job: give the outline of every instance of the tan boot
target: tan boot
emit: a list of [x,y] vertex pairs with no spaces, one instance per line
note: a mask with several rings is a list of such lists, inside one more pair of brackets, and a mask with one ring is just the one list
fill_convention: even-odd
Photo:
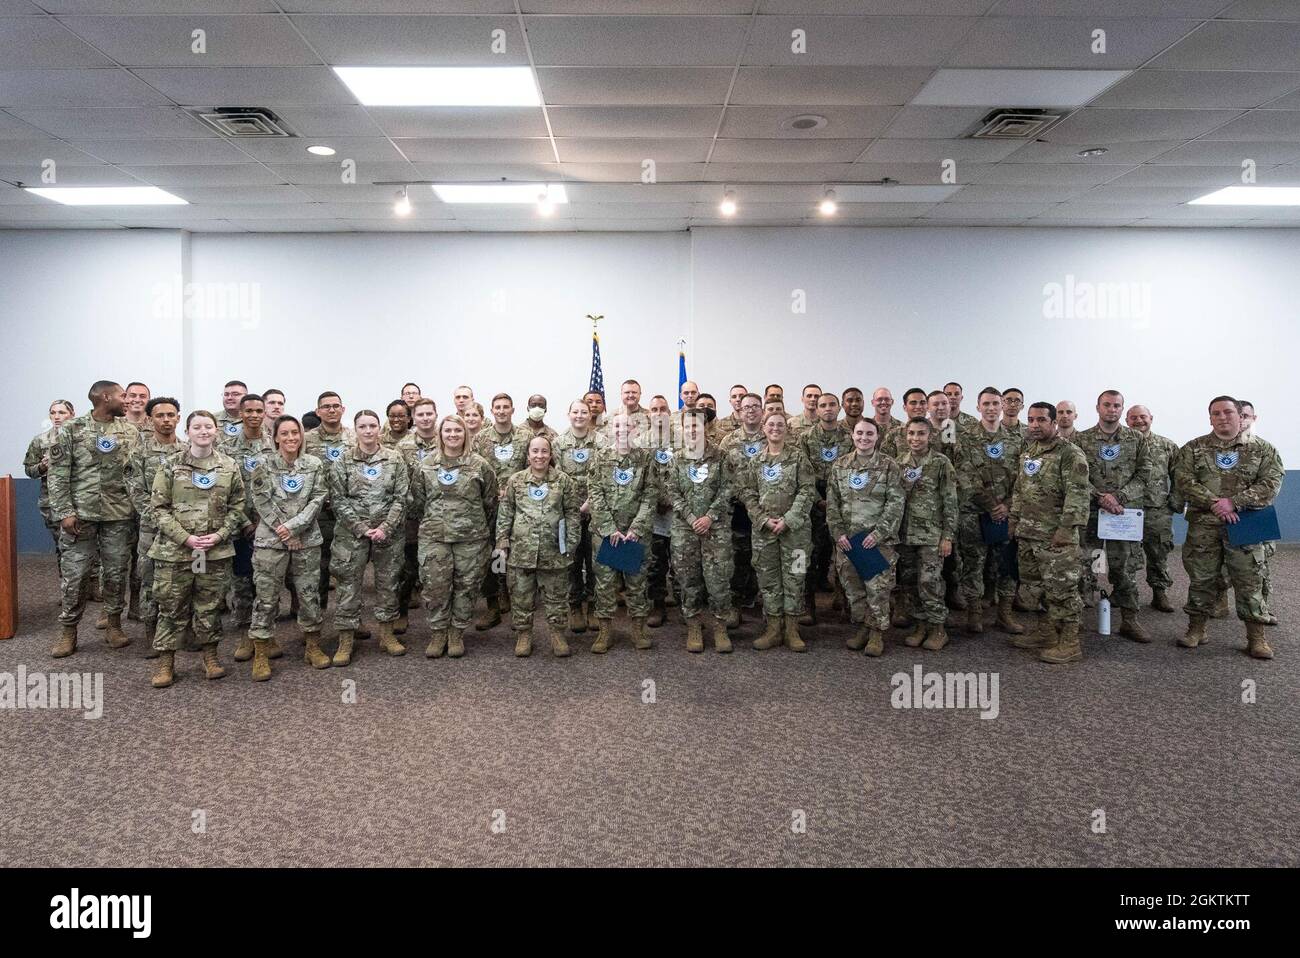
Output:
[[938,651],[943,649],[949,641],[945,631],[943,624],[930,624],[926,630],[926,636],[922,643],[923,648],[930,651]]
[[882,631],[878,629],[873,628],[868,630],[868,638],[864,651],[865,655],[873,657],[878,657],[882,655],[884,650],[884,635]]
[[455,628],[451,628],[448,632],[447,647],[447,654],[449,658],[458,658],[463,656],[465,652],[465,648],[463,640],[463,630]]
[[129,645],[131,640],[122,630],[120,612],[108,615],[108,623],[105,638],[106,642],[111,648],[116,649]]
[[1215,604],[1211,613],[1212,618],[1220,619],[1228,617],[1231,610],[1227,590],[1219,593]]
[[784,615],[783,637],[785,645],[793,651],[798,652],[806,652],[808,647],[800,635],[798,625],[799,617],[795,615]]
[[350,665],[354,651],[355,637],[353,630],[339,630],[338,635],[338,646],[335,653],[329,663],[336,667],[345,667]]
[[686,620],[687,632],[686,648],[688,652],[697,653],[703,652],[704,648],[704,641],[702,628],[697,615]]
[[742,621],[742,614],[739,605],[735,605],[730,610],[725,621],[725,628],[730,629],[734,629],[739,627]]
[[171,686],[174,681],[174,659],[175,651],[167,650],[160,653],[155,665],[154,672],[151,679],[151,683],[154,688],[163,688]]
[[475,630],[480,631],[485,631],[499,624],[502,620],[500,609],[500,601],[498,597],[493,597],[488,599],[484,610],[475,621]]
[[1079,624],[1072,622],[1060,623],[1058,635],[1058,643],[1041,651],[1039,657],[1040,661],[1051,664],[1064,664],[1081,661],[1083,656],[1079,634]]
[[242,662],[250,660],[254,654],[253,638],[246,632],[240,634],[233,656],[234,660],[238,662]]
[[214,680],[226,676],[226,671],[219,661],[216,643],[203,646],[202,653],[202,659],[205,671],[205,677],[209,680]]
[[1247,621],[1246,625],[1248,646],[1247,651],[1250,657],[1258,659],[1272,659],[1274,654],[1265,637],[1263,623],[1251,621]]
[[158,658],[160,653],[152,647],[156,636],[156,623],[146,623],[145,629],[146,652],[144,657],[147,659],[154,659]]
[[1185,648],[1193,649],[1206,642],[1206,634],[1207,620],[1205,615],[1190,615],[1186,633],[1177,639],[1177,644]]
[[403,635],[408,631],[409,623],[409,619],[407,613],[401,613],[392,625],[392,630],[395,635]]
[[767,626],[763,634],[753,642],[753,648],[757,650],[766,650],[774,648],[783,642],[783,620],[781,616],[767,616]]
[[1121,609],[1122,623],[1118,634],[1140,643],[1149,643],[1151,639],[1139,622],[1137,610]]
[[1167,590],[1161,588],[1157,589],[1153,589],[1153,596],[1151,604],[1151,608],[1162,613],[1173,613],[1175,609],[1168,599]]
[[568,630],[576,634],[583,634],[586,630],[586,623],[582,605],[580,604],[575,604],[570,606]]
[[982,635],[985,631],[983,622],[984,612],[982,599],[978,598],[968,601],[965,630],[970,635]]
[[60,638],[52,648],[51,655],[55,658],[60,658],[72,655],[77,650],[77,625],[63,625]]
[[108,626],[108,617],[106,612],[101,610],[94,624],[95,629],[100,630],[105,630]]
[[862,623],[852,637],[846,640],[846,648],[852,651],[860,651],[864,649],[867,643],[869,630],[867,625]]
[[391,656],[405,655],[406,649],[394,636],[391,622],[377,622],[378,641],[381,649]]
[[732,643],[727,633],[726,621],[722,619],[715,619],[712,630],[712,635],[715,652],[722,653],[729,653],[733,651]]
[[[332,660],[322,649],[320,645],[320,633],[316,632],[304,633],[304,660],[315,669],[323,669],[331,666]],[[340,632],[340,641],[344,633]]]
[[270,662],[268,655],[268,641],[255,639],[253,643],[254,651],[251,674],[252,680],[259,682],[269,680],[272,673]]
[[904,640],[904,644],[910,648],[916,648],[921,646],[925,638],[928,624],[922,621],[916,621],[912,632],[908,634]]
[[571,650],[563,635],[563,630],[552,625],[548,625],[548,630],[550,634],[552,653],[553,657],[567,657],[571,655]]
[[1013,609],[1014,598],[1010,596],[999,599],[996,625],[1005,632],[1012,635],[1020,635],[1025,632],[1025,628],[1015,617]]
[[425,656],[429,658],[437,658],[442,656],[446,652],[449,629],[433,629],[431,639],[425,650]]
[[896,628],[906,628],[912,621],[908,612],[908,603],[906,598],[900,595],[894,602],[893,610],[891,616],[891,625]]
[[274,636],[266,641],[267,647],[267,655],[269,659],[277,659],[283,657],[283,650],[277,640]]
[[637,617],[632,620],[633,628],[631,637],[634,648],[638,650],[647,650],[653,648],[653,641],[647,631],[647,621],[645,617]]
[[515,657],[527,657],[531,655],[532,649],[532,634],[531,629],[524,629],[517,633],[516,641],[514,651]]
[[1010,645],[1020,649],[1040,649],[1052,647],[1058,643],[1058,637],[1056,627],[1051,621],[1047,613],[1039,613],[1034,629],[1026,634],[1021,635],[1012,639]]
[[613,644],[612,625],[612,620],[609,618],[598,618],[598,634],[596,639],[591,648],[592,654],[603,654],[608,652]]

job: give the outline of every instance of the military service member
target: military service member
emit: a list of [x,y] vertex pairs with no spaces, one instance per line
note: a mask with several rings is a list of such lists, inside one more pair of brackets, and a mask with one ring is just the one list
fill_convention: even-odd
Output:
[[543,394],[534,394],[529,397],[526,408],[526,420],[521,426],[527,433],[529,439],[537,435],[544,435],[553,442],[557,435],[556,431],[545,424],[544,420],[548,406],[546,398]]
[[853,450],[852,436],[839,421],[840,406],[838,397],[832,392],[824,392],[819,395],[816,412],[819,422],[801,433],[798,439],[799,446],[812,466],[817,492],[811,513],[812,562],[805,580],[805,611],[800,620],[800,625],[813,625],[817,623],[816,594],[818,590],[829,588],[829,574],[831,570],[832,544],[827,525],[827,480],[836,461]]
[[865,401],[863,391],[857,387],[849,387],[842,392],[841,399],[844,415],[841,423],[845,430],[851,437],[856,424],[864,417]]
[[1003,408],[1002,428],[1009,434],[1023,441],[1024,433],[1024,427],[1020,420],[1020,415],[1023,408],[1024,400],[1023,391],[1016,387],[1010,387],[1002,392]]
[[[315,412],[320,421],[317,427],[307,429],[304,439],[303,453],[319,458],[327,467],[343,460],[349,447],[354,443],[355,437],[352,429],[341,424],[345,409],[338,392],[326,391],[319,394]],[[335,515],[328,497],[317,518],[322,537],[321,554],[322,563],[319,579],[319,590],[323,609],[328,605],[329,582],[331,573],[332,549],[335,527]]]
[[224,385],[222,398],[223,408],[217,418],[220,434],[219,438],[236,436],[242,427],[242,419],[240,411],[240,402],[242,398],[248,391],[247,383],[237,380],[231,380]]
[[[513,424],[514,402],[509,394],[503,392],[495,395],[490,404],[493,420],[491,426],[483,428],[474,445],[474,451],[488,462],[497,476],[499,494],[503,495],[506,482],[512,475],[525,467],[528,443],[532,436],[531,429]],[[484,631],[500,623],[502,612],[508,612],[510,599],[505,575],[489,569],[485,573],[483,591],[487,603],[484,613],[474,625],[477,630]]]
[[748,392],[747,388],[742,384],[734,384],[729,391],[728,398],[732,412],[725,417],[718,417],[715,426],[715,432],[718,436],[719,446],[726,436],[741,427],[741,403]]
[[48,410],[50,428],[34,437],[27,448],[24,458],[24,472],[30,478],[39,480],[39,493],[38,508],[44,523],[51,534],[57,554],[59,547],[59,525],[53,518],[50,510],[47,475],[50,463],[49,450],[57,439],[61,426],[74,415],[73,405],[66,400],[55,400]]
[[634,443],[642,445],[652,453],[651,469],[658,494],[651,534],[648,541],[649,557],[647,572],[647,594],[651,607],[646,623],[649,628],[660,628],[666,620],[668,603],[675,601],[670,583],[671,561],[670,541],[672,504],[668,480],[680,440],[679,420],[672,416],[667,398],[662,395],[654,395],[648,407],[648,430],[633,437]]
[[1075,424],[1077,413],[1076,405],[1073,401],[1063,400],[1056,404],[1057,418],[1057,435],[1062,439],[1073,442],[1076,431]]
[[1145,556],[1146,580],[1153,593],[1151,608],[1164,613],[1175,612],[1167,593],[1173,582],[1167,567],[1168,557],[1173,548],[1172,515],[1183,513],[1183,503],[1178,498],[1173,478],[1174,466],[1179,449],[1178,444],[1151,431],[1154,416],[1146,406],[1133,405],[1126,414],[1126,425],[1145,436],[1149,462],[1149,487],[1143,503],[1145,509],[1142,547]]
[[[437,431],[437,406],[431,398],[420,397],[410,407],[413,425],[397,444],[396,449],[403,456],[412,480],[419,470],[421,462],[438,451],[439,445]],[[419,513],[410,508],[406,513],[404,536],[404,557],[399,594],[399,615],[392,628],[396,635],[406,634],[409,622],[409,613],[420,578],[419,551]],[[473,443],[467,423],[467,447],[473,450]]]
[[[254,599],[253,540],[257,525],[257,516],[251,496],[251,476],[254,469],[273,449],[273,444],[264,435],[264,400],[259,394],[246,393],[240,400],[241,429],[233,436],[223,434],[218,437],[218,448],[240,466],[246,494],[243,510],[247,523],[234,540],[234,559],[232,567],[232,586],[229,602],[235,629],[243,633],[250,625]],[[252,656],[252,642],[245,637],[237,654],[238,661],[245,661]]]
[[[897,428],[886,436],[881,447],[881,451],[897,461],[910,448],[906,426],[912,419],[925,418],[928,410],[927,392],[919,387],[912,387],[905,392],[903,398],[904,408],[907,418],[902,428]],[[931,436],[932,441],[940,437]]]
[[932,427],[924,417],[913,417],[902,431],[906,437],[907,450],[896,458],[901,473],[906,502],[900,529],[899,576],[904,595],[910,602],[914,630],[905,638],[905,645],[914,648],[920,646],[932,651],[941,650],[948,642],[944,627],[947,611],[943,600],[942,563],[952,551],[958,523],[957,489],[953,466],[946,456],[931,449]]
[[741,621],[741,608],[753,608],[759,599],[759,588],[752,562],[752,523],[747,511],[737,494],[738,478],[745,468],[766,446],[766,437],[762,429],[763,406],[761,397],[755,393],[747,393],[740,403],[741,426],[730,433],[723,443],[721,449],[729,471],[729,483],[733,494],[732,531],[732,547],[734,567],[732,590],[733,595],[731,613],[728,620],[728,628],[737,628]]
[[412,424],[411,412],[405,401],[399,399],[389,403],[385,411],[387,421],[381,433],[381,444],[389,448],[396,448],[409,432]]
[[814,426],[818,420],[817,409],[817,404],[823,390],[816,384],[807,384],[801,392],[802,411],[798,414],[788,417],[787,422],[789,437],[792,441],[797,441],[802,432]]
[[604,394],[595,390],[590,390],[583,396],[583,401],[587,404],[591,414],[591,424],[593,429],[602,430],[606,427],[605,417],[606,413]]
[[978,417],[965,412],[961,411],[961,405],[964,395],[964,390],[960,383],[954,382],[945,383],[943,389],[949,400],[949,417],[955,421],[959,432],[976,427],[979,421]]
[[151,396],[150,388],[145,384],[140,382],[130,382],[125,388],[125,413],[124,418],[138,429],[143,437],[153,431],[146,412],[146,406]]
[[583,399],[570,402],[568,413],[570,428],[552,444],[557,468],[573,480],[580,505],[580,534],[571,557],[568,592],[569,612],[569,629],[578,635],[588,630],[588,605],[593,605],[595,597],[595,576],[590,528],[591,506],[588,488],[588,480],[599,444],[599,434],[592,425],[591,409]]

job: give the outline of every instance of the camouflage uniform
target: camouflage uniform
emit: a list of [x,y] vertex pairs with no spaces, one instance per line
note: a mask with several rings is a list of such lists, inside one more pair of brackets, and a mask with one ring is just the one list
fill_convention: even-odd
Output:
[[[305,432],[301,455],[315,455],[327,468],[333,463],[341,461],[355,441],[355,432],[350,428],[342,426],[336,432],[326,432],[323,424]],[[318,515],[318,525],[322,535],[319,592],[323,609],[328,605],[329,583],[331,572],[331,553],[335,530],[335,514],[328,496]]]
[[[543,594],[545,620],[557,633],[564,628],[566,611],[566,577],[572,554],[578,543],[580,499],[576,482],[555,466],[551,466],[542,482],[536,482],[528,470],[520,470],[506,482],[498,516],[496,548],[509,550],[507,565],[510,580],[512,628],[518,633],[532,629],[539,586]],[[559,526],[562,521],[565,527],[564,552],[560,550]]]
[[[408,615],[415,591],[420,586],[419,537],[420,511],[408,508],[405,519],[404,544],[404,557],[399,590],[399,617]],[[428,439],[422,437],[412,428],[395,447],[405,460],[412,483],[423,460],[440,452],[439,441],[436,434]],[[468,436],[466,442],[467,448],[473,450],[473,442]]]
[[1019,440],[1022,445],[1026,437],[1025,426],[1019,419],[1009,424],[1004,418],[1000,422],[1001,427],[1005,432]]
[[1263,594],[1265,561],[1265,544],[1235,547],[1228,545],[1226,524],[1210,510],[1216,498],[1230,498],[1236,510],[1261,508],[1274,503],[1283,482],[1283,466],[1277,450],[1264,440],[1240,435],[1230,440],[1221,440],[1212,433],[1196,438],[1181,448],[1174,464],[1177,493],[1187,504],[1188,533],[1182,549],[1183,564],[1190,580],[1188,600],[1184,610],[1191,616],[1210,617],[1217,599],[1219,568],[1226,566],[1234,588],[1236,613],[1243,622],[1266,624],[1268,617]]
[[[673,506],[671,545],[671,560],[682,595],[681,611],[684,618],[692,619],[704,609],[706,591],[709,606],[718,619],[725,622],[731,608],[730,585],[733,572],[733,558],[730,528],[731,492],[728,470],[719,447],[707,442],[701,458],[691,459],[684,455],[676,456],[667,470],[667,487]],[[691,523],[705,516],[713,520],[710,529],[703,537],[695,532]]]
[[223,407],[221,412],[217,416],[217,443],[219,448],[222,443],[232,440],[242,432],[242,416],[240,412],[232,414],[227,412]]
[[906,496],[906,504],[900,528],[899,577],[902,589],[918,601],[912,608],[912,620],[938,626],[944,625],[946,617],[942,579],[942,559],[938,553],[941,540],[955,540],[958,518],[957,489],[953,466],[941,453],[928,451],[919,457],[909,450],[897,459]]
[[153,481],[159,467],[170,459],[175,459],[187,450],[187,446],[179,441],[161,444],[153,433],[142,437],[127,463],[125,478],[133,506],[139,518],[139,530],[137,564],[141,572],[141,616],[148,630],[156,629],[159,614],[157,601],[154,594],[154,560],[148,555],[158,532],[157,522],[151,507]]
[[746,508],[737,495],[739,474],[766,447],[766,439],[761,431],[751,436],[747,433],[742,425],[727,436],[720,447],[729,468],[729,482],[733,495],[733,505],[731,529],[734,570],[732,583],[733,603],[736,608],[752,606],[758,599],[758,583],[752,560],[752,523]]
[[[1047,442],[1030,441],[1020,454],[1018,475],[1014,486],[1010,512],[1019,549],[1021,587],[1027,605],[1036,609],[1045,593],[1049,618],[1057,625],[1079,623],[1082,607],[1078,584],[1080,569],[1078,558],[1079,529],[1087,525],[1090,490],[1087,461],[1081,450],[1070,442],[1055,437]],[[1070,543],[1062,547],[1053,546],[1051,539],[1059,528],[1069,533]]]
[[[297,623],[304,633],[319,633],[323,619],[318,581],[322,538],[317,520],[328,493],[328,467],[315,455],[300,454],[291,466],[277,451],[262,457],[249,478],[250,497],[256,509],[257,527],[254,536],[253,568],[256,593],[249,636],[255,640],[269,641],[274,638],[275,620],[287,572],[296,583],[299,599]],[[299,547],[293,548],[281,541],[275,530],[283,524],[297,540]]]
[[380,444],[387,448],[396,449],[409,436],[414,432],[414,427],[409,427],[400,437],[395,435],[388,424],[385,424],[381,430],[380,439]]
[[530,420],[525,419],[518,427],[526,433],[529,440],[539,435],[545,435],[553,444],[558,437],[557,431],[543,423],[535,427],[532,424]]
[[[612,445],[597,450],[596,462],[588,481],[591,504],[591,523],[602,540],[616,533],[633,532],[648,550],[651,543],[653,519],[660,492],[653,468],[654,457],[647,449],[634,447],[622,454]],[[647,617],[649,613],[646,564],[645,560],[637,573],[625,574],[596,562],[596,618],[609,619],[615,615],[619,577],[624,578],[627,613],[634,619]]]
[[1168,590],[1173,584],[1167,566],[1168,557],[1173,548],[1172,516],[1182,513],[1184,505],[1178,495],[1174,481],[1174,466],[1180,446],[1171,440],[1153,433],[1148,433],[1146,439],[1149,461],[1149,485],[1144,501],[1145,511],[1142,547],[1145,557],[1147,585],[1154,590]]
[[30,478],[39,480],[39,495],[38,508],[44,523],[51,534],[57,554],[59,548],[59,524],[53,520],[50,509],[47,477],[48,465],[42,465],[42,461],[48,454],[51,447],[58,438],[58,426],[37,435],[30,443],[24,457],[24,472]]
[[[803,610],[806,572],[811,550],[810,510],[817,493],[812,465],[793,442],[785,445],[780,454],[774,455],[764,446],[737,475],[736,491],[752,520],[753,562],[763,597],[764,610],[767,617],[798,616]],[[767,520],[783,518],[788,528],[778,536],[767,526]]]
[[[245,536],[241,533],[234,539],[235,554],[233,565],[232,587],[228,604],[233,617],[233,626],[243,629],[250,625],[255,592],[253,562],[253,536]],[[246,493],[244,510],[250,526],[258,521],[252,498],[250,479],[255,468],[275,451],[274,444],[261,435],[249,440],[242,429],[236,436],[220,439],[217,447],[241,467]]]
[[1101,541],[1097,536],[1098,500],[1105,493],[1114,494],[1124,508],[1141,507],[1147,497],[1150,471],[1146,438],[1140,433],[1122,424],[1108,438],[1097,425],[1077,432],[1072,440],[1084,453],[1088,463],[1092,490],[1082,582],[1084,593],[1090,593],[1096,586],[1093,570],[1093,558],[1099,550],[1105,549],[1108,579],[1112,588],[1111,604],[1131,614],[1138,610],[1138,578],[1142,553],[1140,543],[1114,540]]
[[787,416],[787,428],[792,439],[799,440],[803,433],[819,424],[819,420],[815,412],[810,419],[806,413],[801,412],[796,414]]
[[419,517],[418,556],[431,628],[436,632],[450,628],[462,631],[469,626],[491,550],[489,531],[497,512],[499,495],[496,475],[486,460],[469,450],[454,458],[439,450],[425,457],[411,473],[412,511]]
[[[588,476],[594,464],[596,452],[604,441],[595,429],[590,429],[585,437],[579,438],[570,429],[559,436],[553,446],[556,467],[574,480],[580,504],[588,500]],[[595,585],[590,528],[590,513],[580,516],[580,537],[571,558],[568,593],[569,606],[576,606],[585,601],[594,603]]]
[[[391,623],[398,617],[398,594],[404,551],[404,514],[409,493],[409,474],[402,455],[382,446],[369,456],[354,444],[328,470],[329,499],[337,519],[330,569],[337,581],[337,606],[334,623],[338,631],[355,631],[359,626],[364,573],[367,562],[373,562],[376,593],[374,615],[379,623]],[[381,527],[387,537],[381,542],[373,542],[364,536],[365,531]]]
[[[486,460],[497,475],[499,493],[503,490],[506,483],[513,474],[527,467],[527,447],[533,433],[522,426],[512,426],[509,432],[504,434],[497,432],[495,421],[486,421],[475,440],[473,451]],[[508,584],[505,576],[486,568],[490,561],[485,566],[482,592],[493,608],[503,590],[508,596]]]
[[102,571],[104,610],[107,616],[121,615],[129,572],[133,509],[125,481],[125,466],[139,439],[139,430],[121,417],[102,423],[87,414],[65,421],[49,450],[50,462],[46,479],[51,520],[57,524],[74,515],[80,522],[80,533],[75,536],[60,529],[61,610],[59,620],[64,626],[76,626],[84,611],[86,586],[94,558],[98,557]]
[[[675,580],[670,587],[669,578],[671,571],[671,535],[664,535],[654,530],[655,522],[651,522],[651,536],[647,544],[650,553],[647,574],[647,597],[653,604],[665,603],[670,588],[675,594],[677,590]],[[655,516],[665,516],[671,534],[672,511],[672,501],[669,489],[670,478],[681,444],[678,439],[680,432],[675,422],[669,434],[669,444],[651,448],[652,457],[651,468],[658,493],[654,511]]]
[[[158,652],[177,651],[186,628],[191,626],[200,646],[215,647],[221,637],[220,606],[229,586],[234,548],[232,541],[246,523],[244,483],[239,465],[215,448],[206,459],[195,459],[188,448],[158,465],[151,490],[150,510],[159,530],[148,554],[154,561],[154,595],[158,604],[159,616],[153,647]],[[199,557],[186,544],[188,537],[219,533],[219,542]]]
[[854,624],[866,624],[884,633],[890,626],[890,595],[895,583],[896,541],[905,506],[906,496],[899,467],[893,460],[876,451],[864,457],[855,450],[852,454],[837,460],[830,471],[827,488],[827,523],[832,541],[866,532],[875,534],[880,552],[890,563],[889,569],[864,582],[844,552],[836,547],[835,556],[840,581],[848,599],[851,619]]
[[854,453],[851,435],[837,423],[829,429],[819,420],[816,424],[802,431],[798,438],[799,445],[812,466],[817,493],[810,515],[813,551],[812,562],[805,584],[809,612],[815,611],[812,604],[816,590],[828,585],[833,549],[827,526],[827,481],[833,465],[843,456]]
[[997,595],[1000,600],[1014,598],[1016,584],[1010,569],[1009,543],[986,544],[981,530],[980,519],[999,504],[1010,506],[1013,486],[1016,480],[1022,443],[1021,438],[1011,435],[1001,425],[992,433],[981,427],[961,435],[954,464],[957,476],[959,507],[958,544],[961,554],[961,589],[968,603],[980,601],[984,593],[985,563],[992,563],[996,573]]

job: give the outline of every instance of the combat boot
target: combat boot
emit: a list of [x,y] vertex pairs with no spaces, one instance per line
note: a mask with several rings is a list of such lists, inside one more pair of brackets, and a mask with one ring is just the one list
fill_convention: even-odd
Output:
[[916,648],[921,646],[925,638],[927,630],[927,624],[923,621],[916,621],[913,630],[904,640],[904,644],[910,648]]
[[453,628],[448,631],[447,638],[447,654],[449,658],[458,658],[463,656],[465,651],[463,639],[463,630]]
[[1079,634],[1079,624],[1074,622],[1065,622],[1060,624],[1057,644],[1042,650],[1039,656],[1040,661],[1051,664],[1064,664],[1081,661],[1083,656]]
[[105,630],[108,625],[108,616],[106,612],[101,610],[94,624],[95,629],[100,630]]
[[145,628],[145,638],[147,649],[144,657],[147,659],[154,659],[158,658],[160,653],[153,646],[156,635],[156,622],[154,623],[146,623]]
[[649,616],[646,620],[646,625],[650,628],[658,628],[665,624],[666,616],[666,607],[665,600],[659,599],[654,602]]
[[[253,640],[247,632],[244,632],[239,635],[236,648],[233,654],[234,661],[241,662],[250,660],[254,654],[254,649]],[[146,630],[146,638],[148,638],[148,630]]]
[[999,599],[996,624],[1005,632],[1012,635],[1020,635],[1025,632],[1025,628],[1015,617],[1013,609],[1014,597],[1009,596]]
[[1247,621],[1246,625],[1248,646],[1247,651],[1250,657],[1258,659],[1272,659],[1274,654],[1265,637],[1263,623],[1251,621]]
[[934,651],[938,651],[944,648],[948,642],[948,638],[944,629],[943,623],[929,625],[926,630],[926,636],[922,643],[922,647],[927,650]]
[[908,603],[905,597],[900,596],[894,601],[893,610],[891,616],[891,625],[896,628],[906,628],[912,621],[908,612]]
[[976,598],[968,602],[965,630],[972,635],[980,635],[984,634],[983,609],[982,599]]
[[757,650],[768,650],[781,644],[783,640],[782,629],[783,624],[781,616],[767,616],[767,627],[763,634],[753,642],[753,648]]
[[868,626],[863,622],[851,638],[846,639],[846,648],[852,651],[860,651],[864,649],[868,640]]
[[343,667],[350,665],[354,649],[355,636],[352,630],[340,630],[338,634],[338,646],[331,662],[332,666]]
[[798,616],[786,614],[784,618],[783,638],[786,646],[796,652],[807,652],[807,646],[799,632],[798,625]]
[[1153,597],[1150,605],[1152,609],[1164,613],[1173,613],[1175,609],[1168,599],[1167,590],[1161,588],[1153,589]]
[[548,630],[550,634],[552,653],[553,657],[567,657],[571,655],[571,650],[564,637],[561,629],[552,625],[548,625]]
[[205,675],[208,680],[214,680],[226,676],[226,671],[219,661],[217,653],[217,647],[215,643],[204,646],[202,650],[202,659],[205,671]]
[[532,634],[531,629],[523,629],[517,633],[516,641],[514,651],[515,657],[527,657],[531,655],[532,649]]
[[868,630],[868,639],[864,651],[865,655],[873,657],[878,657],[882,655],[884,650],[884,635],[882,631],[878,629],[873,628]]
[[1186,633],[1177,639],[1177,644],[1185,648],[1195,648],[1206,642],[1206,634],[1207,620],[1204,615],[1190,615]]
[[1022,649],[1041,649],[1053,646],[1057,643],[1058,639],[1056,628],[1047,613],[1039,613],[1034,629],[1011,640],[1011,646]]
[[725,622],[725,629],[734,629],[739,627],[742,622],[742,613],[739,605],[734,605],[728,613]]
[[153,688],[163,688],[171,686],[174,681],[174,660],[175,652],[170,650],[160,652],[151,680]]
[[575,634],[582,634],[587,630],[587,626],[585,614],[582,603],[570,605],[568,629]]
[[446,651],[448,640],[448,629],[433,629],[431,639],[425,650],[425,656],[429,658],[437,658],[442,656]]
[[269,659],[277,659],[283,657],[283,649],[273,635],[270,639],[266,640],[267,650],[267,655]]
[[392,656],[399,656],[405,654],[406,648],[397,640],[393,634],[391,622],[377,622],[380,649]]
[[1212,618],[1220,619],[1229,617],[1230,609],[1227,590],[1219,593],[1215,604],[1211,613]]
[[688,652],[697,653],[704,651],[703,631],[698,616],[686,619],[686,648]]
[[475,630],[480,631],[485,631],[499,624],[502,620],[499,600],[496,596],[487,598],[487,603],[484,610],[475,621]]
[[77,625],[66,625],[62,627],[61,637],[52,649],[51,654],[53,658],[60,658],[72,655],[77,650]]
[[632,634],[632,642],[635,649],[640,650],[650,650],[653,646],[653,641],[647,632],[647,621],[645,617],[637,617],[632,620],[633,627]]
[[1137,610],[1121,609],[1122,623],[1118,634],[1140,643],[1149,643],[1151,639],[1139,622]]
[[[330,667],[332,663],[332,659],[324,653],[319,643],[321,633],[315,632],[304,633],[304,660],[315,669],[322,669]],[[346,633],[340,632],[340,644],[342,641],[342,636]]]
[[727,632],[725,621],[721,619],[715,619],[713,625],[712,634],[715,652],[722,653],[728,653],[732,652],[732,644]]
[[108,625],[105,637],[106,642],[111,648],[116,649],[124,647],[130,644],[130,637],[123,632],[121,625],[121,613],[115,613],[108,616]]
[[409,626],[409,620],[408,613],[402,612],[393,623],[392,631],[396,635],[401,635],[407,633]]
[[358,625],[354,630],[354,635],[357,640],[367,640],[371,638],[372,634],[370,630],[364,625],[364,621],[360,621]]
[[594,654],[603,654],[608,652],[613,645],[612,622],[610,618],[601,617],[597,619],[598,627],[598,635],[590,650]]
[[263,640],[254,640],[254,651],[251,676],[253,681],[265,681],[271,678],[271,667],[268,655],[268,642]]

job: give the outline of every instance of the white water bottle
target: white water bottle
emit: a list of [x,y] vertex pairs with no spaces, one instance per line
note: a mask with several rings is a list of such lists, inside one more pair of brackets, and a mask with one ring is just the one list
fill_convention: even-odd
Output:
[[1104,594],[1098,604],[1098,633],[1103,636],[1109,636],[1111,633],[1111,606],[1108,598]]

